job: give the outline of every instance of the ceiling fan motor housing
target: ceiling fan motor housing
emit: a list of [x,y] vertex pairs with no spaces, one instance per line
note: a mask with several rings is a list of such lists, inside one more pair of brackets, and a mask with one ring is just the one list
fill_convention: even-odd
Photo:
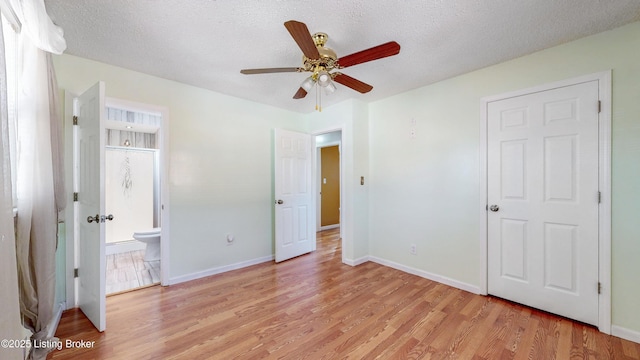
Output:
[[324,46],[328,38],[328,34],[319,32],[314,34],[312,37],[320,55],[319,59],[311,59],[303,55],[303,63],[306,71],[316,72],[324,70],[328,72],[337,67],[337,54],[331,49]]

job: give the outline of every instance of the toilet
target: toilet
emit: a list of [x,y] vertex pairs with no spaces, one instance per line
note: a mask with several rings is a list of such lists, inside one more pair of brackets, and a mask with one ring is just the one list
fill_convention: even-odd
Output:
[[160,261],[160,248],[161,228],[155,228],[150,230],[137,232],[133,233],[133,239],[146,243],[146,248],[144,256],[144,261]]

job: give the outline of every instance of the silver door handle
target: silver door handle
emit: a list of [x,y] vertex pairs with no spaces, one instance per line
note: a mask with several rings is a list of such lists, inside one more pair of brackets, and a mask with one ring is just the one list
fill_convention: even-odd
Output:
[[497,205],[492,205],[489,207],[489,211],[490,210],[493,212],[497,212],[499,210],[499,206]]
[[99,223],[100,219],[99,215],[97,214],[96,213],[95,217],[89,216],[88,218],[87,216],[87,221],[90,223],[94,222]]
[[284,201],[280,199],[276,201],[276,204],[283,204],[284,202]]
[[105,222],[107,220],[112,221],[114,218],[115,217],[111,214],[110,214],[106,216],[101,216],[101,222]]

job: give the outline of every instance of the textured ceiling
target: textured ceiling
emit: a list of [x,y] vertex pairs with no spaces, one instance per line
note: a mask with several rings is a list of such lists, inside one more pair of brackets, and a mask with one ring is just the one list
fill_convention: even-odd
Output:
[[299,73],[243,75],[239,72],[242,68],[296,67],[301,65],[301,52],[283,25],[285,21],[296,20],[306,23],[311,33],[324,32],[330,36],[327,45],[341,57],[395,39],[402,47],[399,55],[350,67],[341,71],[375,87],[368,94],[361,94],[338,84],[338,91],[321,99],[324,107],[352,98],[367,102],[380,99],[579,38],[640,20],[640,0],[397,0],[342,1],[272,0],[189,0],[46,0],[47,9],[54,22],[64,29],[68,47],[66,53],[103,62],[222,93],[302,113],[314,112],[315,100],[312,92],[305,99],[295,100],[291,98],[307,75]]

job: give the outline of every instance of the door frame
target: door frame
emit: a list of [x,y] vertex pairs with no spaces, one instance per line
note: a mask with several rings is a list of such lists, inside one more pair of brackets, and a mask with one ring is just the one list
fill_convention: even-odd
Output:
[[[165,207],[161,211],[162,232],[161,253],[161,285],[169,286],[170,254],[170,234],[169,227],[170,223],[169,186],[168,178],[169,174],[168,169],[169,123],[169,113],[168,108],[159,106],[105,97],[105,105],[122,109],[145,112],[156,112],[162,114],[162,120],[158,134],[158,147],[160,151],[160,183],[161,189],[160,196],[161,206]],[[69,206],[64,210],[65,214],[66,264],[65,268],[66,288],[66,300],[65,309],[70,309],[76,307],[78,302],[77,293],[78,284],[74,274],[74,269],[78,267],[77,248],[75,233],[78,221],[76,205],[73,201],[73,189],[70,185],[67,190],[67,198]],[[64,95],[65,162],[65,178],[67,184],[74,184],[74,174],[76,165],[74,159],[74,134],[76,130],[73,125],[73,100],[77,95],[65,90]]]
[[[311,133],[312,139],[312,149],[313,153],[312,158],[313,163],[312,166],[312,175],[313,187],[315,192],[316,208],[319,206],[319,197],[320,185],[318,180],[319,176],[319,165],[318,161],[319,153],[315,138],[320,135],[336,132],[340,131],[340,140],[327,146],[332,146],[337,144],[339,146],[340,176],[340,228],[341,250],[344,249],[345,244],[345,238],[344,233],[346,224],[345,223],[345,200],[344,191],[345,187],[344,172],[344,138],[345,130],[344,126],[337,126],[317,131]],[[341,261],[346,264],[343,250],[341,252]],[[319,222],[317,222],[316,231],[319,231]]]
[[157,113],[161,115],[161,123],[156,133],[157,137],[159,154],[160,178],[160,210],[161,232],[161,240],[160,244],[161,252],[161,265],[160,278],[162,286],[169,286],[170,252],[170,209],[169,202],[170,198],[169,193],[168,149],[169,141],[169,111],[167,107],[143,103],[108,97],[105,97],[105,106],[129,111],[151,113]]
[[479,233],[480,249],[480,283],[479,290],[481,295],[488,295],[488,200],[487,196],[488,192],[488,138],[488,105],[492,102],[587,82],[598,81],[598,89],[600,104],[599,122],[598,126],[599,136],[599,159],[598,182],[601,199],[598,210],[599,241],[598,258],[598,271],[601,290],[598,299],[598,328],[602,333],[611,334],[611,106],[612,102],[611,93],[611,70],[605,71],[550,83],[482,98],[480,106],[480,141],[479,145],[480,195],[479,207],[480,225]]
[[[339,169],[340,173],[339,180],[339,187],[343,186],[342,185],[342,150],[341,141],[335,141],[327,143],[320,145],[319,147],[316,143],[315,150],[316,168],[316,172],[315,176],[318,177],[315,179],[316,185],[315,189],[316,193],[316,227],[317,231],[326,230],[341,226],[339,223],[338,226],[332,225],[324,229],[321,223],[321,210],[322,204],[321,187],[322,183],[321,174],[322,159],[321,152],[318,150],[320,149],[328,147],[338,146],[339,154]],[[340,213],[339,221],[342,221],[342,217]],[[314,137],[314,144],[315,142],[315,135]],[[343,197],[341,195],[340,199]],[[340,203],[341,206],[341,200]]]

